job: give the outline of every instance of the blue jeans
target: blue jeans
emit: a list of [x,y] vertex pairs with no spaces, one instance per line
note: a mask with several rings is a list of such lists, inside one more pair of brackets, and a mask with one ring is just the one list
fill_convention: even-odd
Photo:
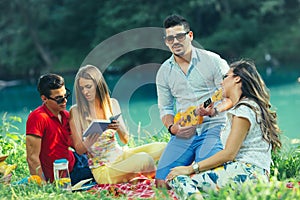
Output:
[[70,174],[71,180],[71,184],[74,185],[80,181],[83,180],[91,178],[93,178],[93,176],[90,169],[88,165],[88,159],[86,154],[84,154],[80,155],[75,152],[73,152],[76,160],[72,171]]
[[219,125],[221,126],[216,126],[210,129],[203,132],[199,135],[195,135],[189,139],[179,138],[181,137],[172,136],[164,152],[159,161],[156,173],[156,179],[164,180],[172,168],[179,166],[185,166],[189,165],[194,161],[198,162],[203,160],[215,154],[224,148],[220,139],[220,131],[223,126]]

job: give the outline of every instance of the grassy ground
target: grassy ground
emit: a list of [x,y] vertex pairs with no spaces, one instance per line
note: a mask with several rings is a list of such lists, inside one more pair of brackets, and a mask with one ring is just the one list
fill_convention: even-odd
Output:
[[[255,185],[244,185],[235,190],[230,186],[222,189],[216,193],[212,192],[207,199],[232,199],[236,200],[253,199],[289,199],[300,199],[300,187],[298,181],[300,181],[300,144],[291,144],[288,139],[284,139],[284,146],[280,151],[273,155],[274,165],[272,165],[271,174],[271,180],[270,184],[259,183]],[[51,184],[39,186],[35,183],[31,183],[26,185],[22,185],[14,186],[10,184],[0,184],[0,199],[75,199],[116,199],[105,191],[93,193],[89,192],[75,192],[73,193],[64,191]],[[21,136],[17,133],[13,133],[14,123],[20,119],[17,118],[2,118],[2,124],[0,124],[0,154],[6,154],[10,156],[5,160],[9,164],[17,164],[18,167],[14,170],[11,182],[17,181],[29,175],[28,167],[26,161],[25,136]],[[169,136],[167,132],[162,134],[146,138],[141,141],[135,142],[133,139],[130,144],[132,146],[155,141],[168,141]],[[155,189],[157,194],[155,199],[166,199],[165,191],[159,191]],[[117,199],[128,199],[125,197],[120,197]],[[294,188],[287,188],[287,182],[289,186]]]

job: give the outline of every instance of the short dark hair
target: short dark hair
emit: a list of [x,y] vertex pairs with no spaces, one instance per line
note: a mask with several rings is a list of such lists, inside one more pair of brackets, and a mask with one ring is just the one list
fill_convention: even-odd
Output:
[[183,25],[185,30],[188,31],[190,31],[190,26],[186,19],[183,17],[179,15],[175,14],[169,16],[167,16],[163,23],[163,25],[165,29],[176,26],[181,25]]
[[60,76],[56,74],[54,74],[48,73],[50,74],[46,74],[39,77],[38,84],[37,88],[38,92],[39,90],[40,96],[45,95],[46,97],[50,97],[51,93],[50,89],[51,90],[59,89],[65,85],[63,77]]

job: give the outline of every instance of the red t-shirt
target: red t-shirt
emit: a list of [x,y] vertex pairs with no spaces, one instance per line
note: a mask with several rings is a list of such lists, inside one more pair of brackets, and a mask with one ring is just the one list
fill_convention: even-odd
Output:
[[71,133],[69,125],[69,115],[68,111],[64,111],[60,112],[62,119],[62,124],[59,120],[45,105],[41,105],[29,114],[26,124],[26,135],[36,135],[42,139],[41,144],[41,150],[39,156],[44,175],[48,181],[49,178],[52,183],[54,179],[53,170],[53,162],[57,159],[66,158],[69,162],[69,171],[71,172],[73,168],[75,162],[75,158],[72,151],[68,149],[71,145],[71,140],[70,135]]

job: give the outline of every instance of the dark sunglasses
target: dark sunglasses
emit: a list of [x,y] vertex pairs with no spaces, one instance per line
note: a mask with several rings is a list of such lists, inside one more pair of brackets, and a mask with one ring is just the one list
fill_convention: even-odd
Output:
[[66,93],[64,97],[55,97],[57,98],[47,97],[47,98],[52,100],[56,102],[58,104],[59,104],[63,103],[65,99],[69,99],[68,98],[71,94],[70,90],[66,88]]
[[230,74],[226,74],[224,75],[223,75],[222,79],[224,80],[225,79],[229,76],[236,76],[236,74],[232,74],[228,75]]
[[184,41],[186,38],[186,33],[187,35],[190,31],[183,33],[179,33],[174,36],[173,35],[167,36],[164,37],[164,38],[166,42],[166,43],[171,44],[173,43],[175,38],[180,42]]

